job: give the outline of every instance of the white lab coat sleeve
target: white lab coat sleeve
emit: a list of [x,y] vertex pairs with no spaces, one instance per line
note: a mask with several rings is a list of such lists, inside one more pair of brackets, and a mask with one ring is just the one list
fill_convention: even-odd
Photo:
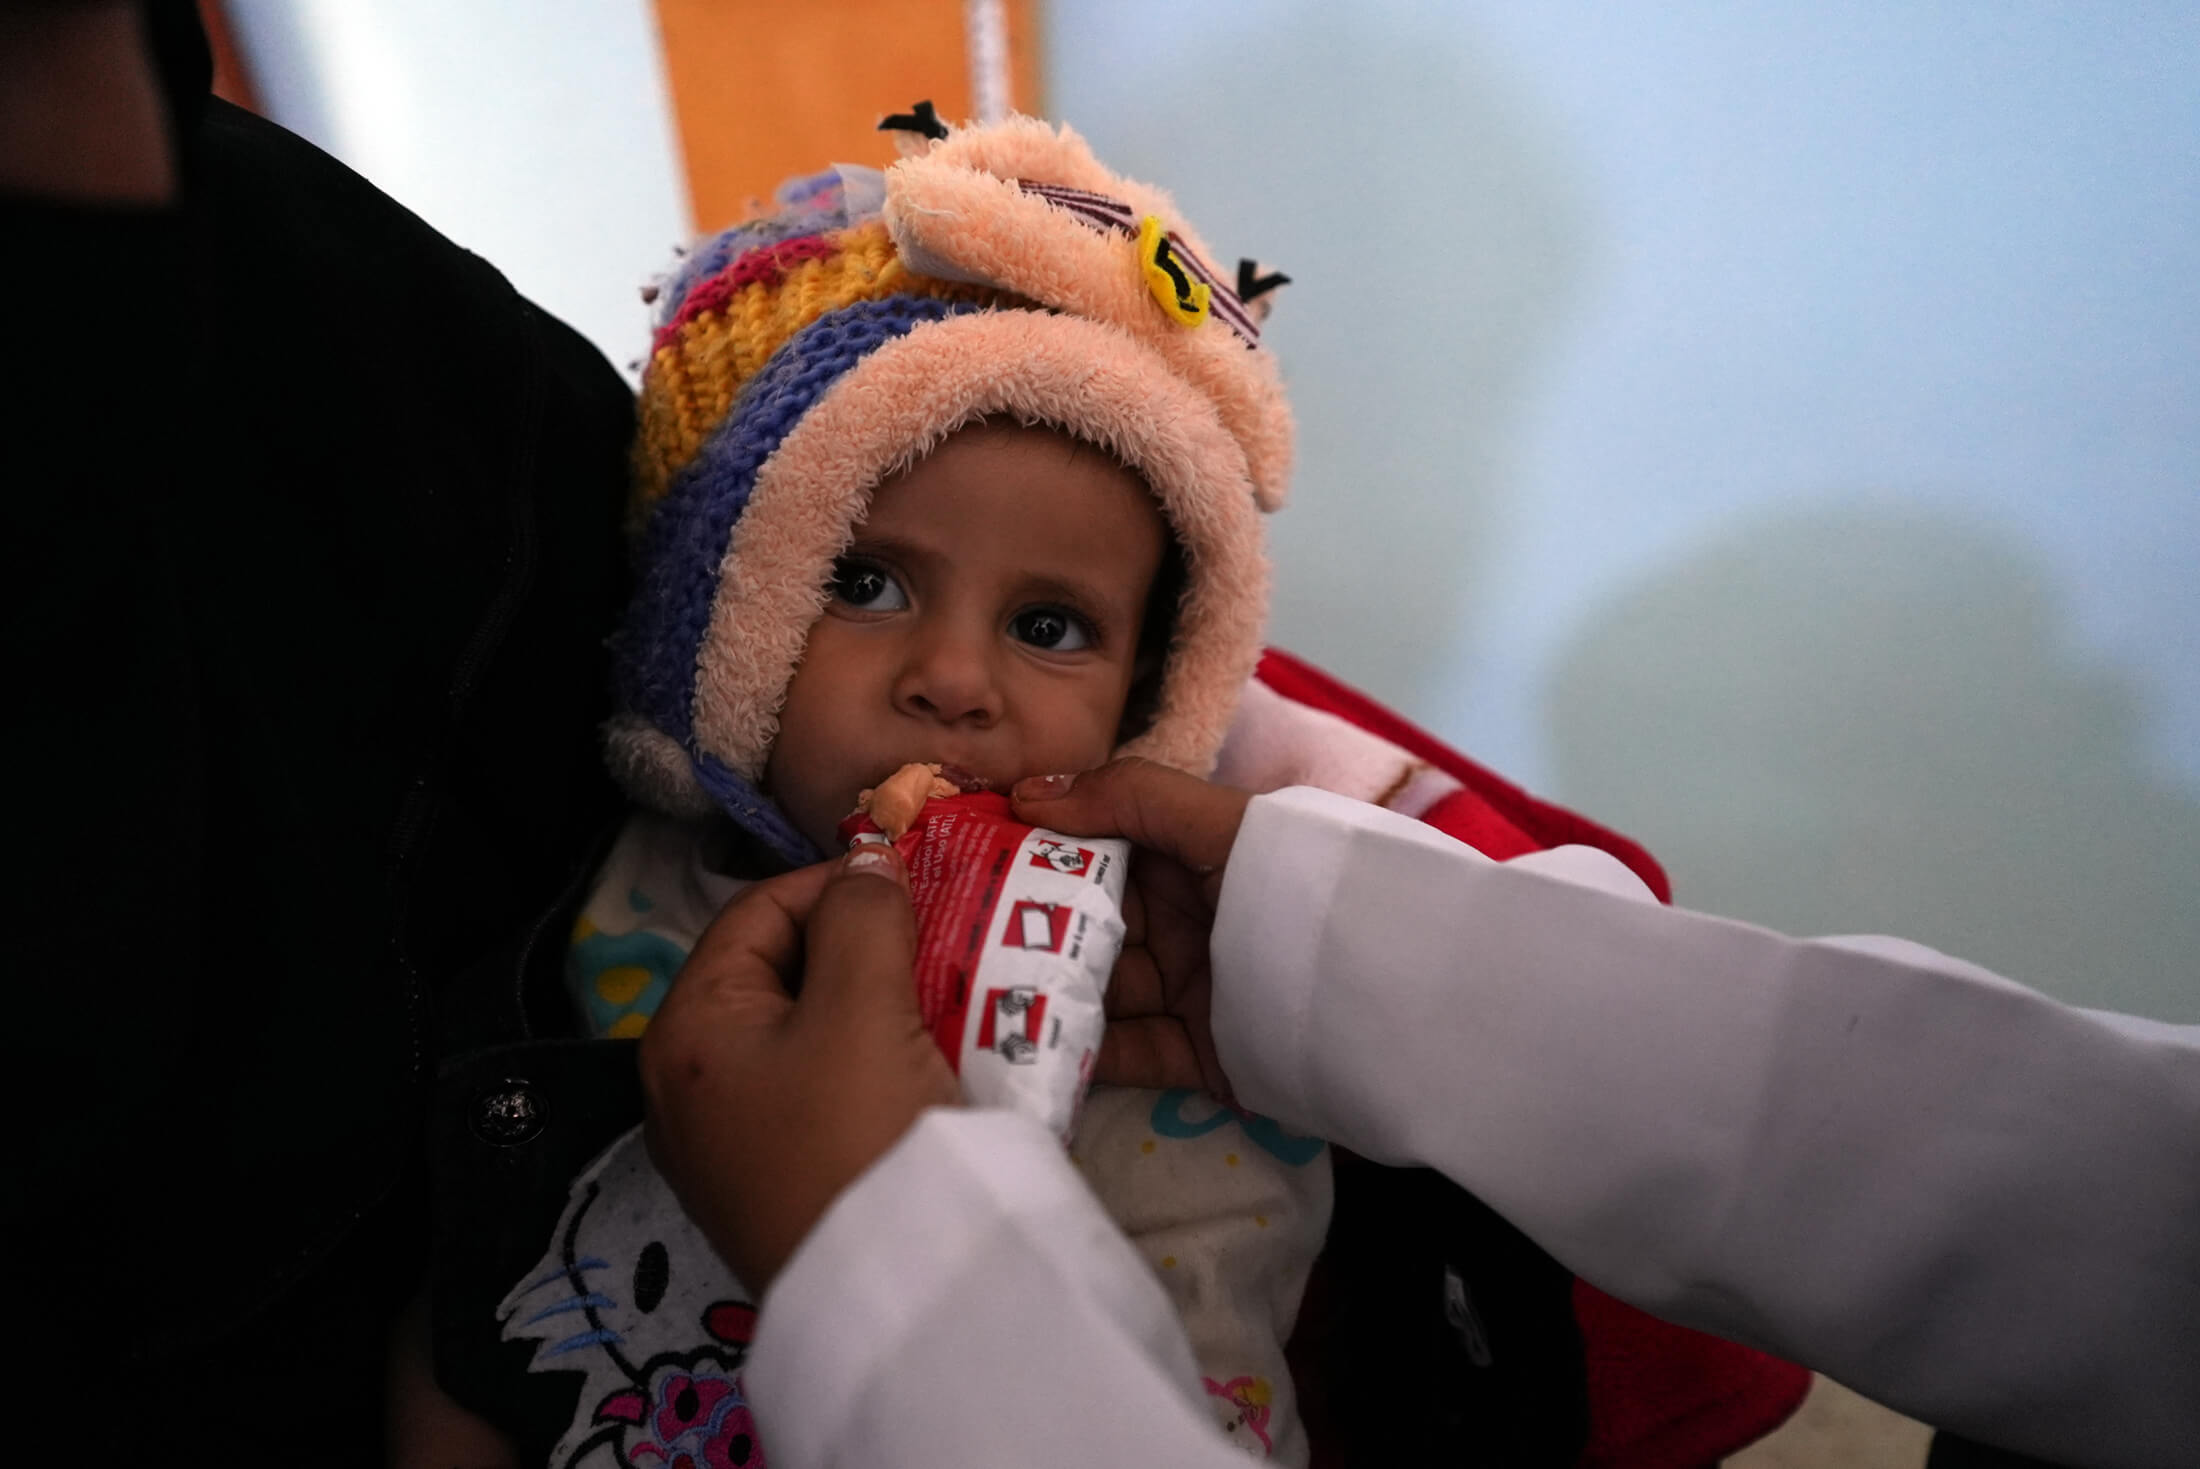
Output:
[[1228,1446],[1206,1406],[1189,1343],[1159,1282],[1105,1214],[1053,1135],[1032,1119],[1000,1110],[935,1109],[836,1200],[766,1293],[744,1378],[770,1463],[799,1469],[1047,1464],[1071,1468],[1155,1464],[1235,1469],[1243,1458]]
[[1613,858],[1574,847],[1498,864],[1419,823],[1318,791],[1294,788],[1252,801],[1226,871],[1213,941],[1215,1038],[1241,1103],[1379,1160],[1435,1166],[1494,1207],[1586,1280],[1659,1316],[1769,1349],[1933,1424],[2060,1461],[2125,1467],[2200,1463],[2200,1029],[2076,1009],[1921,946],[1890,939],[1799,940],[1658,904]]

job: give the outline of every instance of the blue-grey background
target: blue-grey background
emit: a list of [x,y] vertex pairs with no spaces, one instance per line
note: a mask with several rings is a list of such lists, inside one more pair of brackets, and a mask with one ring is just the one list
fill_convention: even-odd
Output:
[[1377,691],[1500,769],[1648,841],[1687,903],[1801,932],[1896,931],[2081,1001],[2200,1021],[2200,84],[2200,11],[2187,4],[2046,5],[1854,0],[1829,5],[1502,3],[1114,0],[1050,11],[1051,104],[1123,169],[1167,182],[1219,254],[1274,261],[1296,277],[1271,322],[1304,426],[1296,504],[1279,518],[1277,639]]
[[[1303,424],[1295,504],[1277,519],[1277,640],[1381,695],[1490,765],[1647,841],[1689,904],[1802,932],[1897,931],[2080,1002],[2200,1021],[2200,84],[2200,8],[2157,0],[2096,4],[1833,0],[1821,5],[1357,0],[1052,0],[1046,12],[1047,111],[1076,123],[1118,168],[1170,185],[1225,264],[1254,255],[1295,276],[1270,324]],[[635,292],[687,226],[647,0],[231,0],[274,110],[488,257],[626,364],[647,338]]]

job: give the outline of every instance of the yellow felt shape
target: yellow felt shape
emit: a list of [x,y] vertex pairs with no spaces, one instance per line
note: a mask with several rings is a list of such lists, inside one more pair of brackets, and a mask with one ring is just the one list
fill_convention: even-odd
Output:
[[1137,245],[1140,265],[1149,290],[1173,320],[1186,327],[1196,327],[1207,320],[1211,303],[1211,289],[1206,283],[1194,279],[1177,259],[1162,221],[1157,215],[1147,215],[1142,222]]

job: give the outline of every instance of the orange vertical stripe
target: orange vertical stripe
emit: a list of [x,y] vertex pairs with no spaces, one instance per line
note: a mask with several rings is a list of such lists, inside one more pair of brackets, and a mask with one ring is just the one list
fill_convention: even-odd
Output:
[[[685,162],[693,218],[698,231],[711,232],[748,215],[786,178],[840,161],[884,166],[896,156],[892,140],[875,129],[879,118],[928,97],[950,122],[969,116],[972,100],[962,0],[812,0],[809,4],[764,3],[760,0],[655,0],[663,56]],[[1015,106],[1031,111],[1039,100],[1034,0],[1009,0],[1006,7]]]
[[1046,110],[1042,76],[1042,61],[1037,0],[1006,0],[1013,108],[1034,115],[1044,115]]
[[234,40],[234,34],[221,0],[198,0],[197,10],[209,44],[214,68],[212,87],[214,94],[236,105],[255,112],[260,110],[255,87]]

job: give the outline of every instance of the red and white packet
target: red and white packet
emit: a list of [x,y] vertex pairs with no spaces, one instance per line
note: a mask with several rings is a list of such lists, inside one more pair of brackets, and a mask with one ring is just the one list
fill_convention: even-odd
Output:
[[[917,929],[915,976],[922,1020],[959,1076],[964,1099],[974,1105],[1006,1107],[1036,1117],[1067,1141],[1088,1088],[1104,1026],[1103,997],[1125,934],[1122,908],[1130,846],[1121,839],[1066,836],[1016,821],[1004,795],[983,791],[930,800],[896,846],[907,865]],[[889,840],[867,814],[843,820],[838,834],[851,845]]]

